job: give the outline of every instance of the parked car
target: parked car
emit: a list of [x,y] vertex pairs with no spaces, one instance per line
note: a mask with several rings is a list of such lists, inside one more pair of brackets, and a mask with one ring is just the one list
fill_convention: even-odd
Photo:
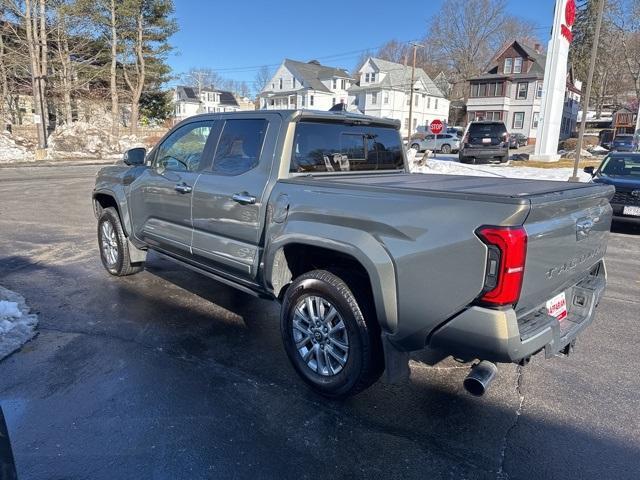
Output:
[[494,362],[527,362],[531,356],[544,350],[546,357],[569,352],[579,334],[590,324],[606,283],[604,259],[611,219],[610,199],[614,187],[593,184],[478,177],[409,174],[397,121],[347,113],[292,110],[205,114],[188,118],[170,130],[149,153],[140,148],[128,150],[122,164],[105,167],[98,173],[92,197],[98,223],[97,233],[101,262],[110,275],[123,276],[143,271],[148,251],[249,294],[281,302],[280,328],[285,350],[297,374],[316,391],[331,398],[353,395],[375,382],[385,370],[389,382],[409,378],[408,352],[427,348],[468,361],[480,359],[463,384],[471,393],[482,394],[497,371]]
[[507,130],[503,122],[493,121],[472,121],[468,125],[465,131],[459,153],[459,161],[462,163],[479,163],[498,160],[501,164],[507,162],[509,157],[509,142]]
[[610,150],[613,152],[630,152],[634,151],[634,134],[617,134],[612,141]]
[[448,133],[437,135],[430,134],[426,135],[422,141],[412,140],[411,148],[421,151],[429,150],[439,152],[446,154],[459,152],[460,146],[460,138],[455,134]]
[[619,220],[636,222],[640,223],[640,153],[610,153],[603,160],[598,168],[590,167],[585,167],[584,171],[592,175],[594,183],[613,185],[615,189],[615,193],[611,201],[614,219]]
[[514,134],[509,134],[509,148],[517,149],[522,146],[526,146],[528,143],[528,138],[524,135],[520,133],[512,133]]
[[598,136],[599,138],[599,145],[608,150],[610,150],[614,136],[614,131],[611,129],[604,129],[606,130],[601,130]]

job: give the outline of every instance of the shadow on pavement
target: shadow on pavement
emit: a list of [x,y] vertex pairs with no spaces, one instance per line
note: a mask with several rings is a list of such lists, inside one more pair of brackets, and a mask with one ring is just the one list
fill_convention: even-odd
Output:
[[[527,397],[535,391],[516,392],[515,383],[499,382],[484,399],[474,399],[459,388],[467,369],[423,367],[412,373],[412,383],[394,386],[380,384],[345,402],[330,402],[311,393],[296,377],[280,345],[277,305],[239,292],[153,256],[146,272],[127,278],[113,278],[94,265],[50,266],[16,256],[2,259],[2,278],[11,278],[13,271],[29,277],[28,291],[22,291],[41,312],[41,336],[0,365],[0,399],[5,409],[20,478],[54,477],[145,478],[161,473],[166,478],[200,478],[259,477],[414,478],[494,478],[499,474],[511,478],[636,478],[640,467],[640,446],[612,433],[593,429],[596,420],[584,412],[528,411]],[[520,393],[524,393],[524,409],[520,415]],[[581,415],[587,415],[588,424],[580,424]]]

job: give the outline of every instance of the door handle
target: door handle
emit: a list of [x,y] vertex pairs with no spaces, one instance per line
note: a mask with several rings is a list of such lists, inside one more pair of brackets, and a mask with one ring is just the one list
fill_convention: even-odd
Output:
[[174,188],[177,192],[182,193],[184,194],[189,193],[192,191],[192,187],[183,182],[182,183],[176,184]]
[[238,203],[243,204],[241,205],[255,204],[257,199],[256,198],[256,197],[251,195],[246,192],[242,192],[240,193],[236,193],[232,195],[232,199]]

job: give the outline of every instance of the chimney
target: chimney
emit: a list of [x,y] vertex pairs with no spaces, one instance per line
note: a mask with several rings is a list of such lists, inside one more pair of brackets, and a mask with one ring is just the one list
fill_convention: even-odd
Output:
[[540,43],[536,43],[534,46],[534,50],[538,53],[540,53],[542,52],[541,45]]

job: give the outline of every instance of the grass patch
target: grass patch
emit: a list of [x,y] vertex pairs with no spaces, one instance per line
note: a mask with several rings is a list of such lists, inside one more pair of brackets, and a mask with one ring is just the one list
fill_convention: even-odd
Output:
[[[522,166],[523,167],[529,167],[550,169],[557,168],[572,168],[574,165],[574,159],[561,159],[556,162],[528,161],[510,161],[511,166],[516,167]],[[587,166],[592,166],[597,167],[601,162],[603,158],[591,158],[587,159],[581,159],[579,163],[579,170],[581,170]]]

